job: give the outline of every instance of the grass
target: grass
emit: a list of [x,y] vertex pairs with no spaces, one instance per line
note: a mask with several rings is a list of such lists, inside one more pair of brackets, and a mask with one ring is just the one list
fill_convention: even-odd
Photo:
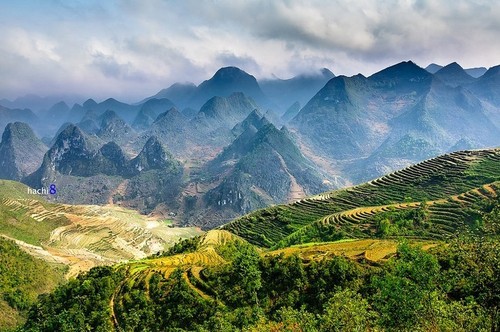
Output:
[[49,240],[51,232],[57,228],[69,224],[69,222],[66,218],[57,216],[41,220],[37,220],[32,217],[37,215],[37,211],[44,210],[43,205],[37,203],[35,208],[32,203],[36,203],[37,201],[16,200],[22,205],[14,207],[9,206],[5,200],[0,203],[0,233],[1,233],[33,245],[39,245],[43,242]]
[[[227,224],[223,228],[241,237],[258,246],[270,248],[278,246],[282,247],[306,242],[329,241],[344,238],[364,238],[376,235],[376,225],[368,217],[383,212],[383,207],[391,207],[398,210],[416,208],[423,201],[434,201],[445,200],[469,192],[500,180],[500,149],[490,149],[488,150],[462,151],[440,156],[392,173],[364,184],[315,196],[301,200],[292,204],[276,206],[256,211]],[[425,231],[414,235],[426,238],[441,238],[452,232],[451,227],[440,227],[436,232]],[[469,197],[470,201],[475,201],[475,197]],[[434,218],[437,225],[439,218]],[[468,201],[465,196],[462,201]],[[476,194],[470,192],[468,196]],[[464,220],[460,219],[457,225]]]
[[357,239],[341,239],[341,240],[325,242],[313,242],[303,243],[290,246],[293,248],[305,248],[319,245],[332,244],[345,243],[350,242],[357,241]]
[[25,320],[26,314],[30,305],[33,304],[39,294],[52,291],[57,285],[63,282],[66,268],[60,264],[50,264],[42,260],[33,257],[19,248],[14,242],[0,237],[0,330],[4,331],[21,323]]
[[21,183],[15,181],[5,180],[0,180],[0,198],[24,199],[30,199],[40,201],[44,201],[40,196],[28,194],[28,187]]
[[[345,241],[339,241],[328,243],[320,243],[295,246],[282,249],[273,250],[265,253],[268,255],[296,255],[305,260],[321,260],[327,257],[336,256],[344,256],[355,260],[362,259],[374,262],[386,259],[396,253],[398,245],[400,241],[391,239],[387,240],[382,239],[366,239],[356,240],[352,239]],[[411,243],[421,245],[424,249],[428,249],[437,245],[438,241],[414,241]]]
[[[38,257],[61,260],[72,266],[71,275],[90,268],[96,265],[115,263],[125,259],[140,259],[162,250],[172,245],[180,239],[192,237],[201,234],[201,230],[190,227],[170,227],[162,220],[156,220],[140,214],[138,212],[115,206],[79,205],[71,205],[48,203],[42,197],[27,195],[27,187],[19,183],[11,181],[0,181],[0,233],[30,245],[39,247],[38,253],[35,249],[29,251]],[[46,253],[39,254],[44,248]]]
[[166,219],[162,221],[164,222],[163,223],[167,225],[172,225],[174,221],[171,219]]

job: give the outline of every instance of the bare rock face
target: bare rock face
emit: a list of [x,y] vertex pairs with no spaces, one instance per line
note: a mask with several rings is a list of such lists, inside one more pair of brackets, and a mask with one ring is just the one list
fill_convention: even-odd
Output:
[[15,180],[19,180],[25,176],[35,171],[40,165],[47,148],[35,134],[28,124],[20,122],[14,122],[7,125],[4,131],[0,145],[0,178]]

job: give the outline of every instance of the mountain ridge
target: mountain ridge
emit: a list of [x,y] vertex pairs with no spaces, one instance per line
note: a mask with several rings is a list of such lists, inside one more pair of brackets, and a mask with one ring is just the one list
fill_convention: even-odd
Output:
[[41,162],[46,151],[47,147],[38,139],[29,125],[25,123],[17,122],[7,124],[4,130],[0,144],[0,178],[12,180],[19,180],[36,170]]
[[[375,224],[357,225],[361,217],[346,220],[332,217],[342,212],[362,207],[368,211],[374,207],[390,205],[396,202],[409,203],[401,208],[414,208],[420,206],[421,202],[435,200],[445,203],[449,197],[469,197],[468,192],[484,185],[493,186],[500,192],[499,182],[500,176],[498,165],[500,161],[500,148],[495,149],[464,151],[442,155],[411,166],[360,185],[318,195],[287,205],[281,205],[260,210],[235,220],[221,228],[232,232],[254,244],[265,247],[276,246],[291,235],[293,241],[285,243],[287,245],[308,242],[337,240],[341,238],[362,238],[374,236]],[[486,197],[494,198],[498,194],[485,193]],[[376,213],[381,213],[389,210],[385,208]],[[421,229],[422,235],[427,231]],[[459,198],[459,202],[464,200]]]

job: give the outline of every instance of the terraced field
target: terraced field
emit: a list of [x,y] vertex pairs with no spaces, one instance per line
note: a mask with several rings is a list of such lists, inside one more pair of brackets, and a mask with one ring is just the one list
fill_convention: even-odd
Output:
[[166,278],[177,268],[182,267],[188,268],[195,267],[202,267],[221,264],[225,263],[225,259],[216,252],[215,248],[221,246],[230,241],[233,241],[240,238],[229,232],[221,230],[211,230],[201,236],[199,243],[199,247],[195,252],[164,257],[159,258],[143,259],[137,262],[124,263],[116,266],[119,268],[126,268],[132,276],[139,272],[141,273],[152,270],[161,271]]
[[144,258],[154,253],[165,249],[182,238],[188,238],[202,233],[194,228],[172,228],[162,221],[146,217],[136,212],[119,207],[85,206],[80,206],[48,203],[36,196],[24,195],[27,190],[22,184],[5,181],[1,181],[0,186],[0,234],[16,240],[17,244],[26,251],[37,257],[50,261],[54,261],[70,265],[69,275],[72,276],[81,271],[90,269],[92,266],[115,263],[123,260]]
[[194,252],[159,258],[145,259],[135,262],[129,262],[116,265],[116,269],[120,269],[124,270],[127,276],[122,285],[114,294],[110,302],[111,314],[117,328],[119,319],[117,313],[121,304],[125,284],[128,291],[137,285],[143,285],[146,296],[149,296],[149,281],[153,274],[160,274],[164,279],[168,279],[173,272],[179,268],[183,270],[183,277],[189,287],[193,289],[197,294],[207,300],[213,300],[209,290],[200,274],[203,269],[209,266],[225,264],[226,260],[222,256],[218,254],[216,248],[225,244],[230,241],[241,240],[240,238],[229,232],[220,230],[211,230],[201,236],[199,242],[198,249]]
[[375,215],[385,212],[418,208],[423,201],[429,202],[430,222],[434,228],[418,235],[424,238],[442,238],[452,233],[455,229],[468,220],[463,208],[454,214],[448,211],[453,210],[453,201],[461,207],[470,207],[484,200],[489,200],[497,196],[498,181],[500,180],[500,149],[481,150],[456,152],[431,159],[387,175],[364,184],[303,199],[292,204],[277,206],[257,211],[236,220],[222,228],[240,236],[252,243],[262,247],[272,247],[312,241],[321,233],[339,231],[343,237],[357,238],[372,237],[376,231],[373,219]]
[[[110,302],[111,315],[115,325],[118,329],[123,305],[124,298],[132,289],[137,288],[149,299],[150,295],[150,282],[153,275],[157,274],[164,278],[162,282],[168,279],[176,269],[181,269],[183,279],[188,287],[196,294],[205,300],[211,301],[215,304],[217,296],[208,284],[203,274],[203,270],[208,267],[230,263],[219,254],[219,247],[231,241],[245,241],[236,235],[224,230],[212,230],[201,236],[198,249],[194,252],[159,258],[145,259],[135,262],[130,262],[119,264],[114,268],[124,271],[126,276],[124,280],[115,292]],[[305,262],[322,259],[339,255],[353,259],[368,262],[377,262],[388,259],[395,254],[398,244],[397,240],[384,240],[370,239],[366,240],[341,241],[330,243],[322,243],[297,246],[271,251],[262,251],[261,256],[288,255],[297,255]],[[437,244],[432,241],[414,241],[425,249],[429,249]],[[224,305],[218,301],[217,305]]]
[[[485,204],[490,204],[500,197],[500,182],[497,181],[458,195],[451,196],[446,199],[441,199],[433,201],[402,203],[370,207],[362,207],[336,213],[326,216],[302,228],[286,237],[275,246],[280,248],[312,241],[323,241],[328,239],[328,235],[320,234],[330,234],[334,231],[341,231],[344,237],[351,238],[373,238],[378,236],[378,221],[392,216],[396,213],[407,210],[425,209],[425,225],[406,237],[417,239],[432,239],[443,240],[453,236],[458,229],[468,224],[473,224],[478,208]],[[400,235],[392,237],[400,237]]]
[[[373,262],[378,262],[387,259],[395,254],[398,246],[398,241],[394,240],[363,239],[359,240],[339,241],[331,243],[322,243],[301,245],[270,251],[268,255],[278,255],[282,253],[286,256],[296,254],[305,261],[318,260],[334,256],[342,256],[357,260],[361,260]],[[423,246],[421,247],[426,250],[436,245],[436,243],[429,241],[415,241],[412,243]]]

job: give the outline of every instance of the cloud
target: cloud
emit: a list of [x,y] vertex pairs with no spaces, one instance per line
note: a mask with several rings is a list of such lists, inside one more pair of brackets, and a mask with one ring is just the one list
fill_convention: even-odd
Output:
[[193,1],[188,2],[192,9],[198,8],[198,13],[207,24],[223,28],[230,27],[235,31],[263,40],[272,40],[304,53],[314,52],[320,59],[326,55],[333,59],[347,57],[351,59],[357,59],[361,68],[371,70],[383,63],[406,59],[414,59],[418,61],[432,61],[436,59],[450,62],[458,60],[466,65],[494,65],[496,60],[494,54],[499,51],[499,42],[497,36],[500,31],[499,23],[500,3],[493,1],[393,1],[306,1],[219,1],[219,8],[215,8],[212,3]]
[[216,56],[216,61],[222,66],[235,66],[250,73],[260,72],[260,68],[257,62],[251,56],[245,55],[240,56],[235,54],[228,50],[229,51],[224,51],[220,53]]
[[431,62],[445,64],[456,61],[466,67],[497,65],[500,52],[500,3],[493,0],[465,0],[445,1],[415,0],[354,1],[342,0],[267,0],[171,1],[167,0],[73,1],[42,1],[0,2],[0,19],[3,23],[0,64],[0,97],[13,97],[27,93],[61,93],[61,89],[72,89],[67,92],[106,97],[140,98],[153,93],[177,81],[190,81],[198,83],[211,76],[221,66],[236,65],[258,77],[269,77],[273,74],[283,78],[328,66],[335,74],[370,74],[396,62],[411,59],[424,66]]
[[104,76],[119,79],[125,79],[136,78],[138,75],[131,75],[132,67],[130,63],[122,64],[118,63],[114,57],[109,55],[106,55],[102,53],[97,53],[93,55],[94,59],[93,58],[92,64],[100,70]]

